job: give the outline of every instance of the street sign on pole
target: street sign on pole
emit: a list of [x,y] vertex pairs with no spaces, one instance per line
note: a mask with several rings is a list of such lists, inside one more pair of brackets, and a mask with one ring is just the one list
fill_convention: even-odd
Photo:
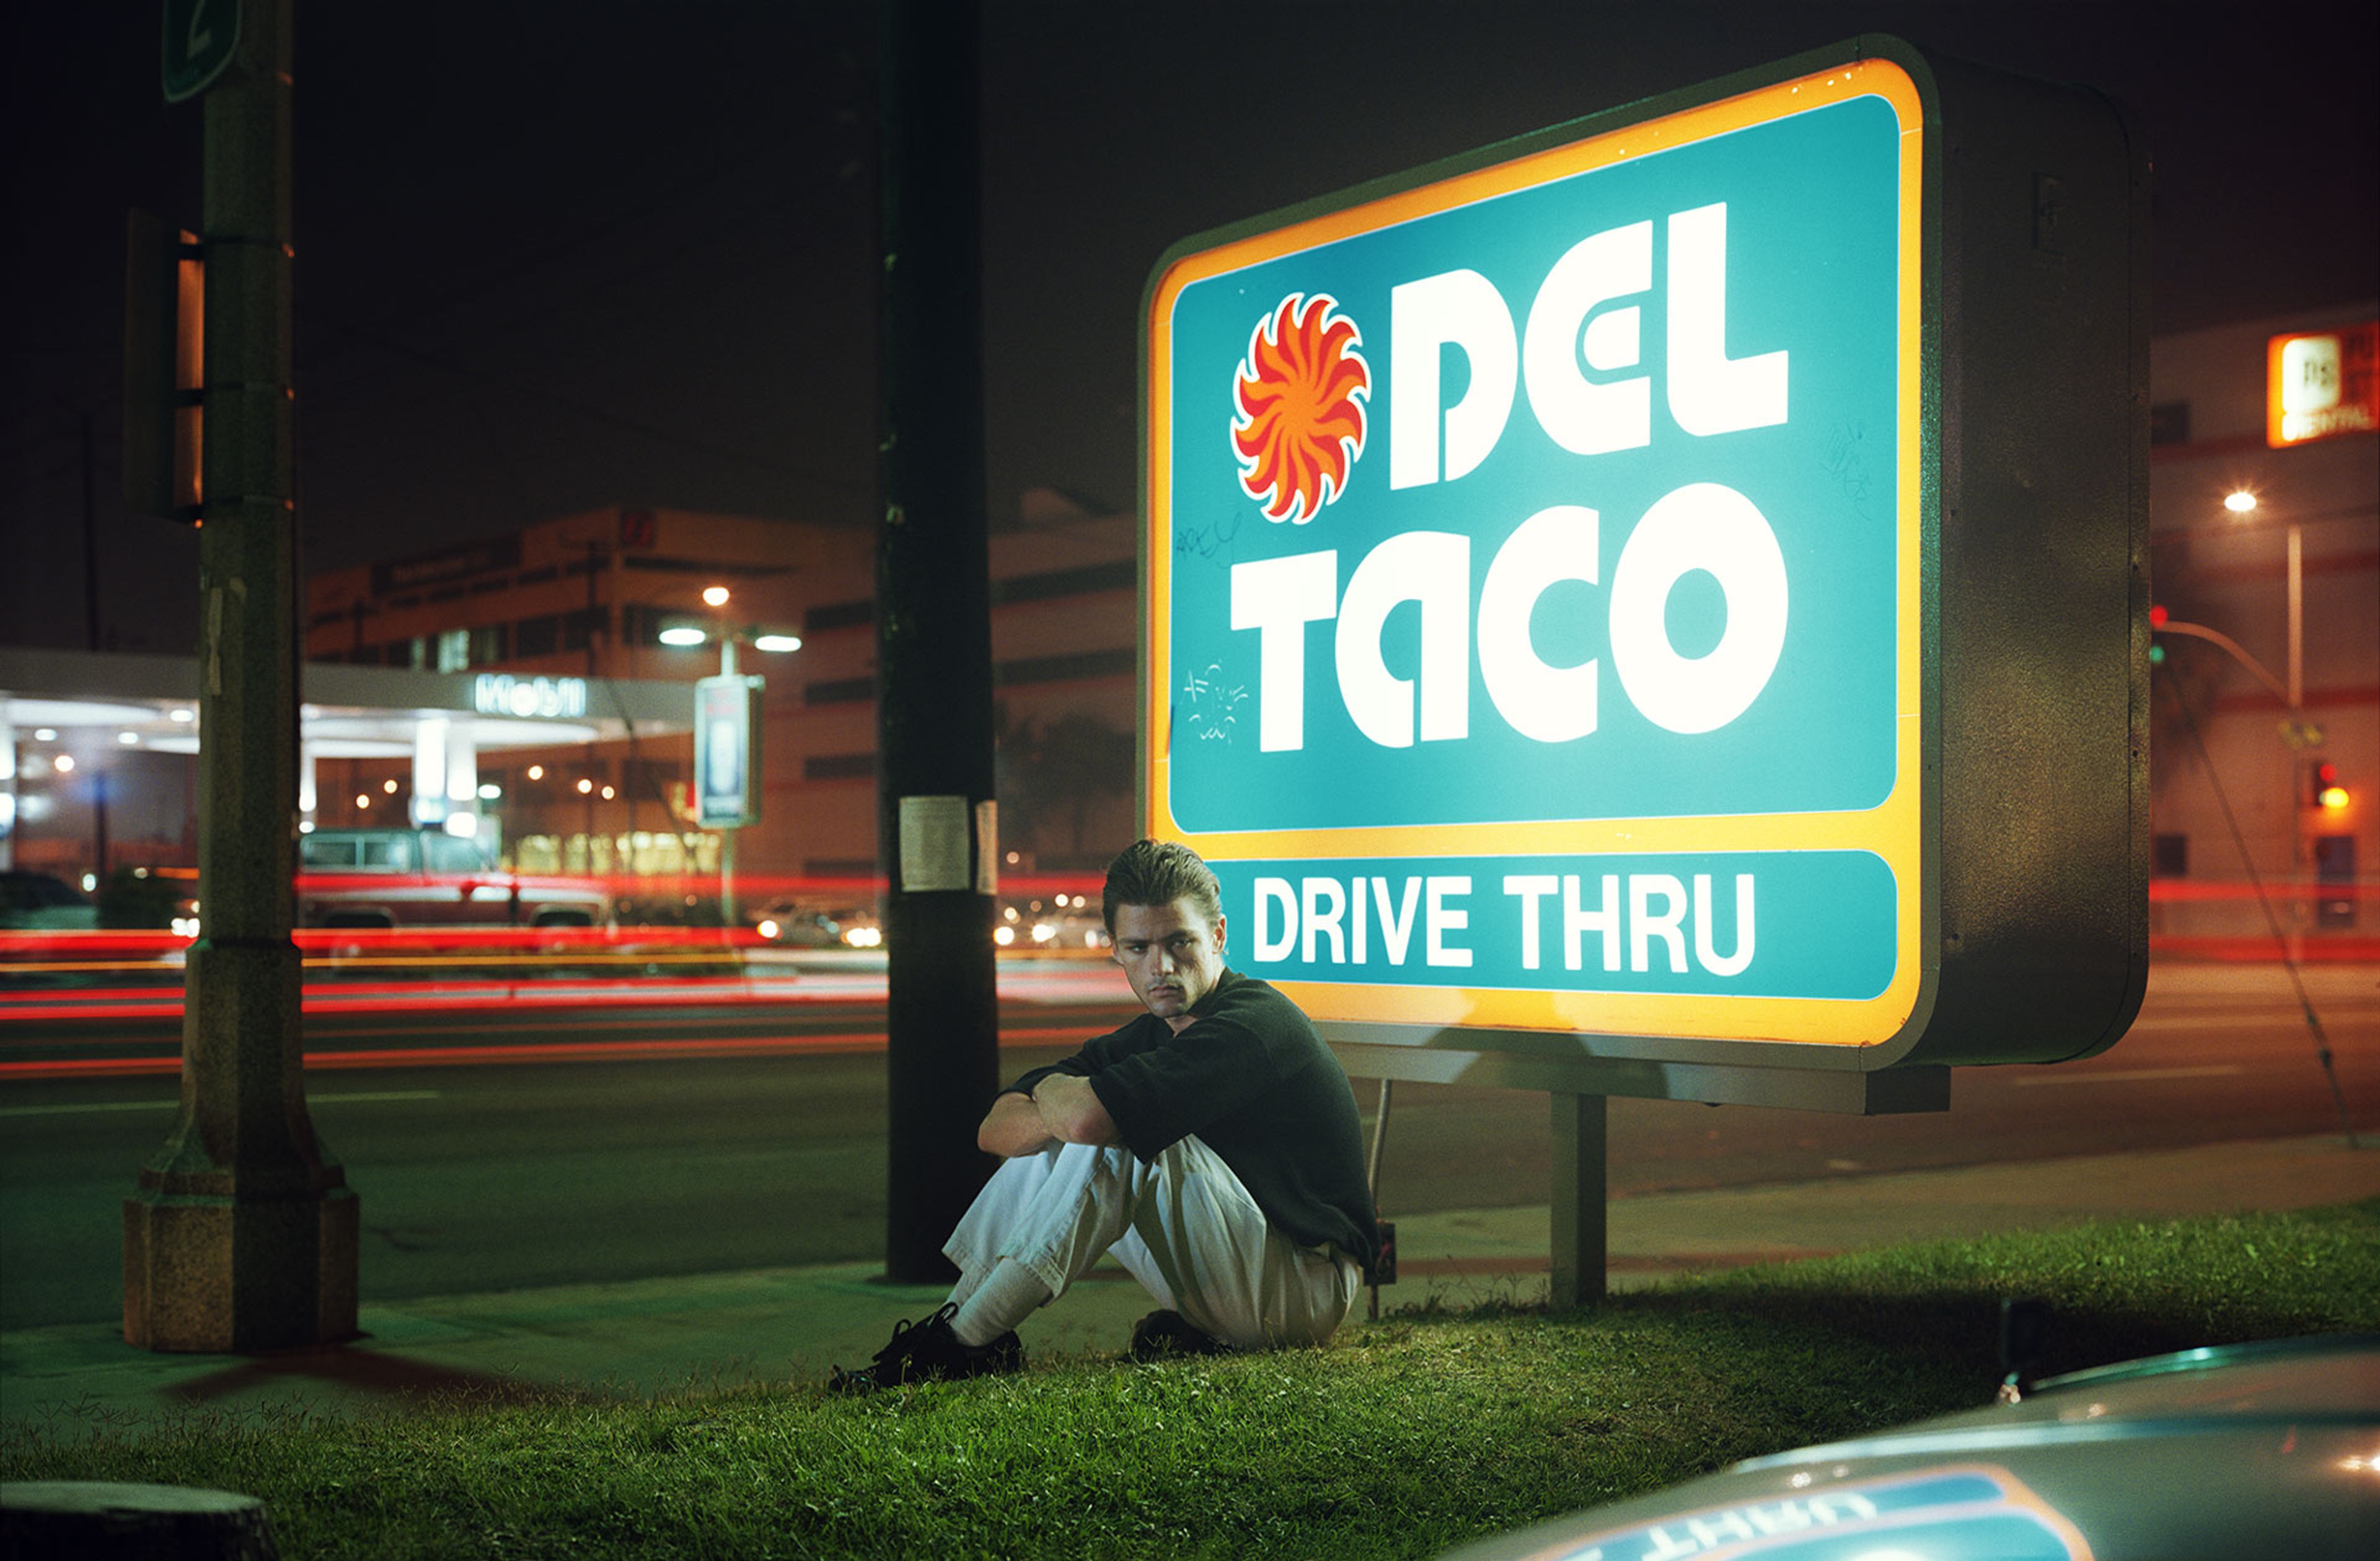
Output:
[[[1896,40],[1865,39],[1184,241],[1152,274],[1145,311],[1144,815],[1148,832],[1193,844],[1218,872],[1237,967],[1283,985],[1338,1034],[1447,1048],[1462,1031],[1597,1037],[1579,1055],[1866,1071],[1903,1061],[2037,1060],[2111,1043],[2137,1003],[2144,946],[2145,797],[2134,738],[2145,711],[2143,158],[2105,101],[1932,62]],[[2084,966],[2090,1012],[2042,1011],[1970,1053],[2030,976],[2054,1008]]]
[[162,86],[166,103],[179,103],[206,91],[223,74],[234,56],[240,38],[243,0],[164,0]]

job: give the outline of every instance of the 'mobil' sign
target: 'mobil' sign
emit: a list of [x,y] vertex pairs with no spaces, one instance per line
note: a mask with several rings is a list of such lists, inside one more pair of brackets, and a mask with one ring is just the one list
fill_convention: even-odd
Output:
[[2143,158],[2108,106],[2076,91],[1957,71],[1874,39],[1561,128],[1177,246],[1153,273],[1145,316],[1144,811],[1148,830],[1198,848],[1223,881],[1232,959],[1367,1044],[1439,1047],[1574,1037],[1583,1055],[1864,1070],[1908,1061],[2039,1060],[2103,1047],[2128,1023],[2144,966],[2143,634]]

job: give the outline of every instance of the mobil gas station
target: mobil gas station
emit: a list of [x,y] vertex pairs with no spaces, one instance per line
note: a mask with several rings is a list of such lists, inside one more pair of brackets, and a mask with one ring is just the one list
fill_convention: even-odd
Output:
[[[347,776],[346,760],[407,774],[407,786],[340,801],[339,821],[442,829],[516,857],[521,842],[507,835],[504,790],[489,779],[486,758],[498,756],[509,773],[522,757],[632,739],[686,739],[695,717],[692,693],[686,682],[459,672],[309,662],[302,671],[298,721],[299,828],[314,828],[326,787]],[[194,860],[195,758],[199,750],[200,669],[197,659],[0,648],[0,866],[95,880],[99,862],[144,868],[185,867]]]

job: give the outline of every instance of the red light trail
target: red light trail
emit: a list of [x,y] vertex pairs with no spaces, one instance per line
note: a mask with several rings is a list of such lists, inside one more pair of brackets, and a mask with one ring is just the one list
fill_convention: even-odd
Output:
[[[847,1031],[835,1033],[602,1041],[307,1051],[304,1061],[309,1071],[400,1067],[669,1060],[693,1058],[850,1054],[880,1050],[887,1043],[881,1031]],[[0,1080],[176,1075],[181,1070],[179,1056],[141,1056],[0,1062]],[[1004,1029],[1000,1039],[1003,1048],[1072,1044],[1085,1038],[1082,1028]]]

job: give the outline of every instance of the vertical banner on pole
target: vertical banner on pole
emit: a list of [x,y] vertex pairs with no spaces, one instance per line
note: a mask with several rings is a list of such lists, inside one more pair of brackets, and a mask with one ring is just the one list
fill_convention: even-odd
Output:
[[701,678],[696,685],[695,765],[697,822],[704,828],[731,829],[755,824],[760,818],[762,788],[762,698],[765,680],[758,675],[730,674]]

